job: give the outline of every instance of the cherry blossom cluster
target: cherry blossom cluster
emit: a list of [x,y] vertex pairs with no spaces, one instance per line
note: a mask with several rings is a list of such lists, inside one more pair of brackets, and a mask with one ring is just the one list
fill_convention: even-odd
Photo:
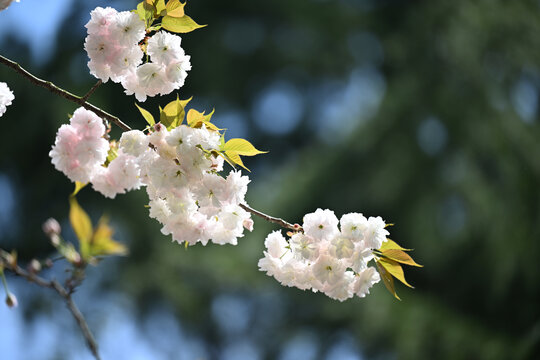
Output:
[[[135,94],[138,101],[145,101],[148,96],[165,95],[183,86],[187,73],[191,68],[190,57],[186,55],[181,47],[181,37],[162,31],[158,32],[149,38],[144,38],[147,34],[145,24],[136,13],[127,11],[119,12],[110,7],[104,8],[98,7],[91,12],[91,19],[86,25],[88,35],[85,40],[85,48],[90,59],[88,64],[91,74],[105,82],[110,79],[114,82],[121,83],[127,95]],[[151,60],[143,63],[144,47]]]
[[231,171],[225,179],[217,173],[223,169],[223,158],[218,155],[220,140],[220,132],[205,128],[203,124],[199,129],[181,125],[169,131],[164,125],[158,124],[147,134],[137,130],[124,132],[120,139],[116,157],[106,164],[106,160],[111,146],[104,138],[105,128],[100,117],[89,111],[79,107],[75,112],[69,123],[61,126],[50,154],[54,166],[73,181],[90,182],[95,190],[110,198],[145,185],[149,198],[150,217],[157,219],[163,225],[162,233],[172,236],[173,240],[193,244],[199,242],[206,245],[210,239],[217,244],[237,244],[237,237],[243,237],[244,227],[251,231],[253,224],[250,214],[240,206],[245,200],[249,178],[238,171]]
[[5,113],[7,106],[11,105],[13,100],[15,98],[13,93],[9,88],[5,82],[0,82],[0,117]]
[[266,251],[263,258],[259,260],[259,269],[274,277],[283,285],[322,292],[331,298],[343,301],[354,296],[365,297],[372,285],[380,281],[380,276],[374,267],[368,266],[369,261],[374,258],[373,249],[379,249],[389,233],[386,229],[386,223],[379,217],[371,217],[367,218],[358,213],[345,214],[339,221],[332,210],[317,209],[314,213],[306,214],[303,219],[303,232],[294,233],[288,241],[278,230],[273,232],[266,237],[265,242]]

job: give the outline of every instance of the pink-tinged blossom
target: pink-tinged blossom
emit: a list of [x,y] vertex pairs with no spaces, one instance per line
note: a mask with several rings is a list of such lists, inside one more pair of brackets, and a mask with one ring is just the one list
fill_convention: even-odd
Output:
[[127,132],[122,133],[121,137],[119,141],[119,146],[122,151],[127,154],[137,157],[143,154],[149,147],[149,142],[148,137],[141,131],[137,130],[125,131]]
[[79,108],[74,112],[69,125],[65,124],[60,127],[56,137],[55,144],[49,154],[56,169],[64,173],[73,182],[78,181],[84,183],[89,182],[100,169],[106,158],[109,148],[109,143],[102,137],[105,132],[105,128],[100,118],[92,112],[82,108]]
[[6,111],[7,106],[11,105],[15,97],[13,93],[9,88],[5,82],[0,82],[0,118]]
[[165,95],[183,86],[187,75],[187,71],[191,70],[190,58],[181,47],[181,37],[163,31],[159,31],[148,39],[146,50],[151,60],[146,59],[143,64],[144,53],[139,43],[145,39],[146,33],[145,24],[136,13],[126,11],[118,12],[110,7],[104,8],[98,7],[91,12],[91,18],[86,25],[88,34],[84,46],[90,59],[88,64],[91,74],[105,82],[110,79],[114,82],[121,83],[127,95],[134,94],[138,101],[145,101],[148,96]]

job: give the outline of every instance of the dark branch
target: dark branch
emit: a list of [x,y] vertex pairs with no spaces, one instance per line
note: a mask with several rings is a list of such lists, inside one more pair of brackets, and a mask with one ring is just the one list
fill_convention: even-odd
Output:
[[272,217],[252,208],[245,204],[240,204],[240,208],[241,207],[245,210],[266,220],[267,221],[278,224],[279,225],[284,228],[297,232],[302,231],[302,227],[300,225],[296,224],[292,224],[280,218]]
[[128,131],[132,129],[117,117],[110,114],[91,104],[86,101],[85,97],[91,95],[92,90],[83,97],[79,97],[57,86],[51,82],[40,79],[35,76],[23,68],[17,63],[10,60],[0,55],[0,62],[14,70],[28,79],[29,81],[38,86],[43,87],[53,93],[63,97],[95,113],[99,116],[109,121],[114,123],[123,130]]
[[[80,105],[89,110],[119,126],[122,130],[127,131],[132,129],[118,118],[106,112],[87,102],[88,97],[101,85],[101,81],[98,81],[87,94],[81,97],[74,95],[50,82],[42,80],[38,78],[23,68],[17,63],[10,60],[0,55],[0,62],[11,68],[28,79],[34,84],[45,88],[52,92]],[[302,227],[297,224],[291,224],[280,218],[272,217],[254,209],[244,204],[239,205],[247,211],[264,219],[267,221],[277,224],[284,228],[294,231],[302,231]]]
[[102,81],[100,78],[93,86],[81,99],[86,102],[89,98],[96,90],[102,83]]
[[10,263],[7,259],[8,253],[1,249],[0,250],[0,265],[6,269],[12,271],[14,274],[23,278],[42,287],[53,289],[63,298],[67,306],[80,328],[86,341],[88,347],[92,353],[96,360],[101,360],[98,351],[98,346],[84,317],[77,307],[72,298],[71,293],[55,280],[47,280],[31,272],[26,271],[15,263]]

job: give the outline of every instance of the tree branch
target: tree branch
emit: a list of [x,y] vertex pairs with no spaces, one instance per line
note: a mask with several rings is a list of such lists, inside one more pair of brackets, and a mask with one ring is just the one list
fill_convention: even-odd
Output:
[[240,204],[240,208],[241,207],[245,210],[270,222],[275,223],[279,225],[284,228],[297,232],[301,231],[303,230],[301,226],[297,224],[292,224],[280,218],[273,217],[263,213],[250,207],[246,204]]
[[102,81],[100,78],[87,93],[81,99],[86,102],[88,99],[102,83]]
[[40,79],[35,76],[23,68],[17,63],[10,60],[0,55],[0,63],[1,63],[11,68],[28,79],[29,81],[38,86],[46,88],[47,90],[79,105],[95,113],[99,116],[112,122],[119,126],[122,130],[127,131],[132,130],[129,126],[121,121],[118,117],[112,115],[89,103],[85,99],[90,96],[97,86],[95,85],[84,97],[79,97],[57,86],[51,82]]
[[[0,62],[14,70],[28,79],[34,84],[45,88],[52,92],[80,105],[87,109],[92,111],[98,115],[112,122],[125,131],[131,131],[130,127],[124,123],[118,118],[100,109],[86,101],[101,84],[101,80],[96,83],[90,90],[89,92],[82,97],[74,95],[50,82],[38,78],[23,68],[17,63],[10,60],[0,55]],[[245,204],[239,205],[245,210],[266,220],[267,221],[277,224],[284,228],[294,231],[302,231],[302,227],[297,224],[291,224],[280,218],[270,216],[254,209]]]
[[7,257],[9,254],[0,248],[0,265],[6,269],[12,271],[14,274],[23,278],[42,287],[50,288],[56,291],[59,296],[63,298],[67,306],[80,328],[86,341],[88,347],[96,360],[101,360],[98,351],[98,346],[88,325],[84,317],[77,307],[73,300],[70,292],[65,289],[62,285],[55,280],[47,280],[31,272],[26,271],[15,263],[8,261]]

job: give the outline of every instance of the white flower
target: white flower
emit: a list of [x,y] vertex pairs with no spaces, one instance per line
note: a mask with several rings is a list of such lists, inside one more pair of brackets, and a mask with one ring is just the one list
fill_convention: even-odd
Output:
[[312,270],[315,277],[322,283],[335,284],[343,278],[345,271],[345,266],[337,259],[327,254],[322,254],[317,261],[313,265]]
[[166,32],[160,31],[150,38],[148,42],[147,52],[151,57],[152,62],[166,66],[174,62],[181,60],[184,56],[184,51],[181,47],[181,40],[180,36],[174,35]]
[[341,259],[346,258],[350,258],[353,254],[355,247],[354,243],[350,239],[346,237],[340,236],[336,236],[331,242],[332,247],[331,247],[333,252],[337,258]]
[[137,157],[143,154],[148,148],[149,141],[147,136],[141,131],[137,130],[130,130],[122,133],[119,143],[120,149],[125,153]]
[[301,233],[297,233],[292,236],[290,242],[295,255],[296,253],[300,258],[308,260],[315,260],[319,255],[319,248],[313,238],[309,236],[305,235]]
[[280,231],[274,231],[268,235],[265,240],[265,246],[268,251],[268,255],[273,258],[278,259],[282,258],[287,252],[290,252],[288,248],[288,243],[281,233]]
[[338,231],[338,220],[333,211],[326,209],[328,210],[317,209],[314,213],[306,214],[303,219],[304,224],[303,227],[304,231],[307,235],[311,236],[316,239],[320,240],[327,239],[331,239]]
[[125,46],[129,46],[136,45],[139,41],[144,39],[145,33],[145,23],[139,17],[136,13],[125,11],[116,14],[114,21],[113,36],[118,43]]
[[13,93],[9,88],[5,82],[0,82],[0,117],[5,113],[6,109],[7,106],[11,105],[13,100],[15,98]]
[[372,249],[379,249],[389,233],[385,228],[386,225],[384,221],[381,217],[370,217],[368,220],[368,226],[365,233],[365,240],[366,246]]
[[345,236],[356,241],[363,240],[364,236],[364,232],[367,228],[368,224],[368,220],[360,213],[351,213],[341,216],[340,223],[341,233]]
[[355,276],[352,271],[346,271],[343,276],[339,281],[334,284],[328,284],[323,288],[323,292],[328,296],[333,299],[338,300],[342,302],[354,296],[354,293],[352,284]]
[[353,290],[356,295],[360,297],[364,297],[369,293],[369,289],[376,283],[380,281],[380,276],[376,269],[372,267],[368,267],[368,268],[361,272],[357,274],[356,278],[353,285]]

